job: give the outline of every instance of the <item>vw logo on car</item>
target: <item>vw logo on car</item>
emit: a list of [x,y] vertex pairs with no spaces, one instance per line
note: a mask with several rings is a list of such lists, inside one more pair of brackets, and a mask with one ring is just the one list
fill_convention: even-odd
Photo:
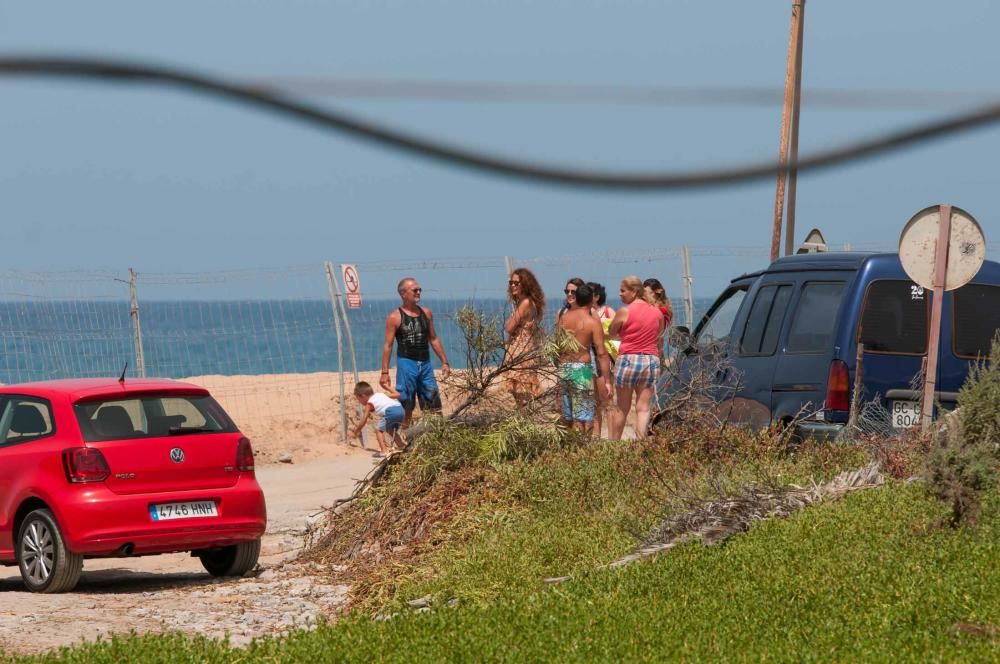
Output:
[[183,449],[176,447],[170,450],[169,455],[170,459],[175,463],[180,463],[184,461],[185,455]]

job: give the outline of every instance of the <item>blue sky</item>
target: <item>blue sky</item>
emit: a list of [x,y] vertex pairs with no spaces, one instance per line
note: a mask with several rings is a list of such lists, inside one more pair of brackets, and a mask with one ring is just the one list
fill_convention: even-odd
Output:
[[[0,125],[0,198],[3,202],[5,269],[39,271],[133,266],[150,272],[190,272],[333,262],[401,261],[443,257],[624,253],[692,246],[768,247],[774,195],[774,182],[689,192],[627,194],[554,188],[471,173],[379,148],[230,104],[159,89],[76,82],[0,80],[3,121]],[[482,0],[307,2],[37,2],[0,2],[0,51],[126,56],[232,77],[321,76],[348,78],[779,87],[783,84],[790,4],[783,0],[523,2]],[[584,167],[670,169],[719,165],[775,158],[781,107],[692,107],[319,99],[314,100],[404,129],[517,158]],[[1000,51],[995,45],[1000,3],[976,0],[956,4],[811,0],[806,10],[803,88],[997,92]],[[799,178],[799,235],[817,225],[835,246],[847,242],[894,246],[903,225],[914,212],[936,202],[952,202],[974,214],[991,241],[997,230],[995,156],[1000,150],[1000,128],[993,128],[845,168]],[[807,105],[802,110],[801,153],[943,115],[943,110],[830,110]],[[747,256],[695,262],[696,294],[712,295],[730,275],[763,266],[763,257]],[[552,266],[543,275],[551,291],[570,273],[611,279],[642,267]],[[427,272],[419,277],[458,292],[454,274]],[[365,283],[382,293],[399,276],[389,271]],[[672,262],[662,280],[676,293]]]

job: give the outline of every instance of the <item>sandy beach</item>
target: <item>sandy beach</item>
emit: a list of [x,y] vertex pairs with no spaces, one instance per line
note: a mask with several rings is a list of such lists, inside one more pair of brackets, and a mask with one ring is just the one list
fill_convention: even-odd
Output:
[[[340,421],[340,374],[332,371],[303,374],[240,375],[234,376],[210,375],[190,377],[182,380],[208,389],[252,442],[256,456],[261,463],[275,463],[282,452],[287,452],[295,462],[306,460],[347,454],[360,448],[359,440],[345,441],[342,435]],[[353,397],[353,374],[344,374],[344,391],[351,423],[358,421]],[[359,373],[359,378],[377,386],[379,371]],[[376,444],[372,433],[370,447]]]
[[[207,388],[223,406],[243,432],[251,439],[258,461],[263,464],[277,463],[279,455],[287,452],[295,462],[354,453],[360,451],[361,443],[358,439],[345,440],[341,433],[340,416],[340,374],[333,372],[318,373],[226,376],[218,375],[195,376],[182,380]],[[360,414],[353,396],[353,374],[344,373],[344,390],[350,426],[357,422]],[[455,389],[442,382],[437,371],[445,414],[451,412],[461,398]],[[489,397],[494,404],[499,400],[510,400],[501,380]],[[379,371],[359,372],[359,378],[378,388]],[[377,449],[373,418],[368,425],[368,449]],[[631,425],[634,417],[634,408],[629,419]]]
[[[341,432],[340,407],[340,374],[334,371],[303,374],[240,375],[236,376],[209,375],[190,377],[182,380],[208,389],[250,439],[259,463],[276,463],[281,453],[287,452],[295,462],[346,454],[360,450],[361,440],[345,440]],[[354,425],[361,415],[353,396],[354,376],[350,373],[344,373],[344,393],[350,425]],[[359,372],[359,379],[368,382],[378,390],[379,371]],[[445,414],[453,407],[450,390],[442,384],[442,398]],[[375,419],[369,421],[368,448],[377,449],[374,429]]]

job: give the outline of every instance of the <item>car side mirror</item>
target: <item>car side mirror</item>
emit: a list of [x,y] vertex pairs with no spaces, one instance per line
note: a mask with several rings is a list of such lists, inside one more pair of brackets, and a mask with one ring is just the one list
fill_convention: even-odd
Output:
[[678,349],[685,354],[689,354],[698,350],[692,345],[693,339],[688,327],[684,326],[677,326],[670,329],[668,336],[668,343],[673,347]]

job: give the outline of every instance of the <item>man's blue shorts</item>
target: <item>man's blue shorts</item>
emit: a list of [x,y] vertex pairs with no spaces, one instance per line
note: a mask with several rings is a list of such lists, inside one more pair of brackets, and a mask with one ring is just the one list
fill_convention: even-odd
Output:
[[397,358],[396,375],[396,389],[399,393],[399,400],[406,410],[414,409],[416,399],[420,400],[421,409],[441,409],[441,404],[439,391],[430,361],[418,361],[405,358]]

